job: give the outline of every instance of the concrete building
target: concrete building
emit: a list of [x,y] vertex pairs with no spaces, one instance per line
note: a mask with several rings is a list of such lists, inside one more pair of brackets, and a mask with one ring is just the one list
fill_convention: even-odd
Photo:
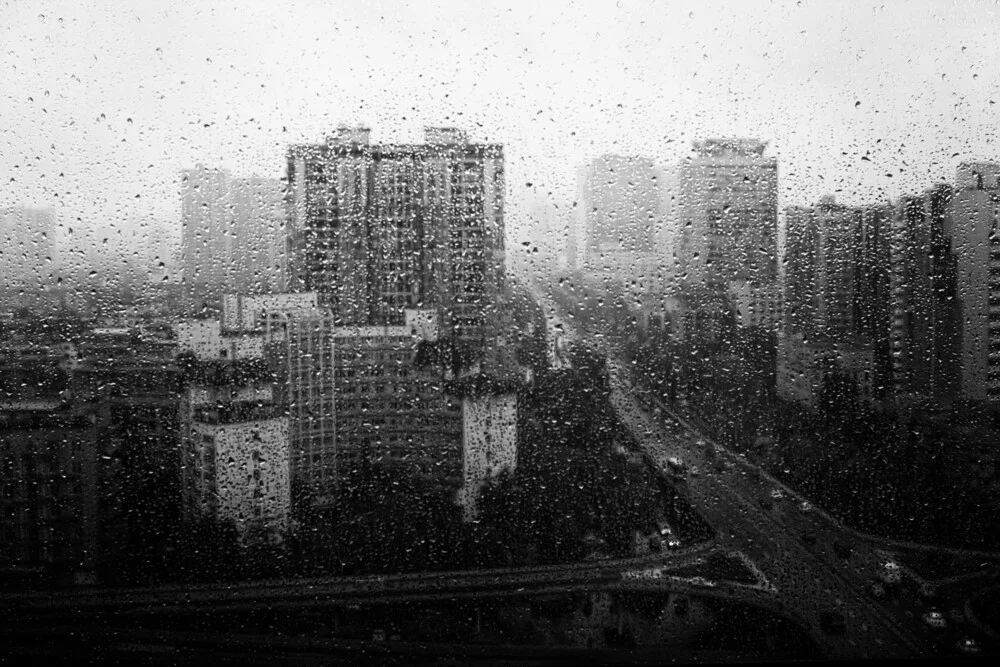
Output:
[[968,163],[959,165],[956,176],[956,187],[947,202],[944,215],[945,234],[951,239],[951,252],[955,258],[955,299],[959,310],[957,320],[960,326],[959,355],[961,374],[958,380],[960,395],[966,399],[1000,401],[1000,227],[1000,163]]
[[30,567],[57,568],[75,575],[82,584],[92,579],[100,559],[100,539],[99,492],[102,473],[101,463],[109,452],[102,449],[97,416],[91,409],[71,406],[57,398],[0,402],[0,569]]
[[891,315],[890,338],[893,388],[898,397],[954,398],[960,385],[961,307],[958,300],[956,262],[950,230],[945,222],[952,194],[951,186],[940,185],[920,195],[903,196],[896,205],[892,221],[890,248],[890,291]]
[[337,444],[335,420],[334,321],[329,311],[318,306],[318,294],[312,293],[261,295],[228,295],[224,297],[222,320],[233,335],[260,335],[263,340],[263,353],[277,380],[275,401],[289,418],[288,434],[291,481],[304,483],[313,489],[317,502],[321,504],[332,502],[337,480]]
[[234,178],[227,170],[198,167],[182,171],[182,214],[181,269],[189,303],[196,306],[204,302],[216,306],[223,293],[256,293],[282,290],[284,282],[284,188],[279,180],[259,178]]
[[582,233],[577,236],[574,254],[580,268],[588,272],[621,279],[633,276],[636,262],[654,256],[662,223],[659,171],[650,159],[636,156],[604,155],[595,159],[579,171],[579,190],[578,225]]
[[186,388],[182,405],[185,425],[182,441],[182,492],[183,506],[189,517],[201,515],[232,522],[244,539],[251,535],[277,541],[287,527],[290,513],[290,490],[288,437],[289,421],[275,401],[274,385],[267,382],[224,379],[216,384],[199,377]]
[[47,287],[55,285],[58,262],[55,216],[51,210],[18,207],[0,210],[0,307],[13,308],[31,304],[30,300],[26,303],[19,295],[37,295]]
[[777,276],[777,161],[764,155],[766,144],[757,139],[710,139],[694,143],[694,155],[682,161],[679,168],[678,215],[679,229],[675,235],[675,253],[678,263],[678,275],[681,280],[723,292],[731,281],[746,281],[760,285],[774,284]]
[[444,391],[444,370],[436,364],[418,363],[417,355],[423,342],[433,343],[437,340],[436,329],[423,327],[415,314],[410,314],[410,326],[356,327],[338,327],[334,332],[335,406],[339,464],[346,470],[359,465],[364,461],[388,463],[405,469],[410,473],[449,483],[458,482],[461,462],[461,425],[459,404],[449,400]]
[[870,404],[873,398],[874,356],[871,344],[866,340],[835,338],[828,336],[808,338],[801,333],[791,333],[782,337],[778,345],[776,384],[777,392],[780,397],[815,409],[823,384],[832,373],[838,372],[846,375],[856,384],[858,392],[857,400]]
[[[808,340],[826,337],[840,342],[842,347],[852,348],[860,338],[863,349],[871,348],[874,360],[873,381],[878,393],[889,384],[889,231],[890,209],[878,206],[850,207],[837,204],[832,197],[824,197],[813,207],[791,207],[785,210],[784,223],[785,228],[781,287],[785,311],[781,336],[802,335]],[[786,345],[779,345],[779,354],[788,349]]]
[[461,131],[451,128],[427,128],[424,145],[371,144],[368,128],[341,128],[323,144],[291,146],[288,151],[288,203],[291,291],[317,291],[321,306],[329,308],[336,326],[403,326],[405,309],[434,308],[438,313],[442,335],[487,351],[502,327],[496,321],[498,301],[505,288],[504,169],[502,145],[469,143]]
[[783,322],[783,301],[780,288],[775,284],[756,286],[746,281],[735,281],[730,283],[728,293],[729,301],[734,313],[737,325],[747,327],[759,327],[772,332],[777,332]]
[[488,481],[497,477],[504,471],[513,472],[517,466],[517,396],[512,393],[495,395],[488,394],[465,396],[461,402],[462,424],[462,484],[457,497],[466,521],[474,520],[478,514],[478,502],[483,488]]

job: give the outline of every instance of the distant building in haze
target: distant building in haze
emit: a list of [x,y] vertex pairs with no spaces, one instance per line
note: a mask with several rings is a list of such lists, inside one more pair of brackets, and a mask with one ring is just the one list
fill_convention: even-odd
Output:
[[190,304],[197,306],[205,301],[216,307],[224,293],[266,293],[283,289],[284,219],[283,186],[278,179],[252,178],[234,178],[227,170],[199,167],[182,171],[182,217],[181,268]]
[[659,173],[651,159],[632,156],[605,155],[595,159],[580,170],[579,181],[579,200],[578,211],[581,233],[576,237],[575,259],[579,268],[616,277],[631,276],[636,262],[654,255],[662,224]]
[[[53,286],[56,280],[55,271],[58,264],[55,217],[52,210],[19,207],[0,210],[0,299],[10,308],[30,304],[31,298],[47,287]],[[27,301],[18,295],[29,296]]]
[[680,280],[724,292],[731,281],[747,281],[754,285],[774,284],[777,274],[777,161],[764,155],[766,144],[758,139],[710,139],[694,143],[695,154],[681,162],[679,170],[678,209],[678,229],[674,238]]
[[897,395],[930,398],[953,398],[958,394],[960,373],[961,309],[957,297],[956,257],[953,252],[950,224],[945,220],[953,193],[949,185],[939,185],[921,194],[904,196],[896,204],[892,221],[890,248],[891,283],[890,288],[891,318],[890,336],[893,384]]

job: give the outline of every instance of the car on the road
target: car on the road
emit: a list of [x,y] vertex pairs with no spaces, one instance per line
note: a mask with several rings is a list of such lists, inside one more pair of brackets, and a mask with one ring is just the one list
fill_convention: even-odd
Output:
[[976,655],[982,652],[981,644],[975,639],[970,637],[961,638],[957,643],[957,648],[964,653],[969,654]]
[[929,627],[936,630],[942,630],[946,628],[948,624],[944,614],[936,610],[931,610],[924,613],[922,617],[923,622]]
[[780,489],[774,488],[770,493],[770,497],[775,500],[781,500],[784,496]]
[[820,626],[823,632],[830,635],[844,635],[846,631],[846,622],[842,613],[833,611],[830,611],[821,613],[820,622]]
[[799,505],[800,511],[808,513],[812,511],[813,507],[809,501],[802,501]]
[[681,545],[681,541],[674,533],[670,526],[664,521],[659,522],[659,534],[662,546],[664,546],[669,549],[679,548]]
[[689,475],[692,477],[699,477],[700,475],[700,471],[698,467],[694,466],[693,465],[690,469]]
[[716,583],[699,576],[688,579],[691,584],[703,586],[708,587],[716,587]]

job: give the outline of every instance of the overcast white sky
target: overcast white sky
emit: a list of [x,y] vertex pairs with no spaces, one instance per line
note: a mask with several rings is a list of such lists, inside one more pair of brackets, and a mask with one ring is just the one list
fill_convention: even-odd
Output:
[[849,203],[880,200],[949,179],[960,159],[1000,158],[997,142],[1000,94],[1000,11],[994,2],[897,1],[687,2],[596,1],[456,2],[276,1],[272,2],[0,2],[0,165],[5,205],[53,206],[62,224],[99,227],[150,217],[179,221],[179,170],[199,162],[227,167],[239,174],[281,175],[287,143],[319,140],[340,122],[369,124],[377,141],[419,141],[424,124],[464,126],[476,140],[505,143],[514,241],[524,198],[550,192],[559,206],[573,201],[576,166],[603,152],[644,154],[665,165],[677,160],[695,139],[723,135],[757,136],[768,141],[779,162],[782,205],[809,203],[828,191]]

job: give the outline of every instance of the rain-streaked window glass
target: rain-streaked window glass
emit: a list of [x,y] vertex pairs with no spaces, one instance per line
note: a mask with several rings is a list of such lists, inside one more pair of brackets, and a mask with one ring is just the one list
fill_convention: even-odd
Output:
[[995,2],[869,1],[373,2],[0,2],[0,657],[181,661],[448,662],[634,663],[955,657],[996,653],[1000,634],[1000,151],[996,124],[1000,87],[1000,10]]

